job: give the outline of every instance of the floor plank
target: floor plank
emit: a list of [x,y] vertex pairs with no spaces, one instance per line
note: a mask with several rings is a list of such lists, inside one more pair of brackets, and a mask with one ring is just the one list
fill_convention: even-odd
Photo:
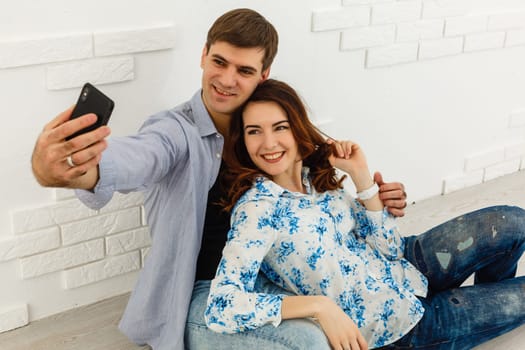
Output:
[[30,323],[29,325],[0,335],[0,350],[100,350],[104,349],[119,350],[145,350],[150,348],[133,345],[118,329],[117,325],[130,295],[126,294],[108,299],[94,304],[62,313]]

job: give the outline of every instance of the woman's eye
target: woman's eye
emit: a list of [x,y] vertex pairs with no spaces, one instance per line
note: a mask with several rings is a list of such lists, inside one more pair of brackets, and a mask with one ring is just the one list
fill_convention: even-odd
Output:
[[252,129],[253,130],[248,130],[247,133],[249,135],[253,135],[258,134],[258,130]]

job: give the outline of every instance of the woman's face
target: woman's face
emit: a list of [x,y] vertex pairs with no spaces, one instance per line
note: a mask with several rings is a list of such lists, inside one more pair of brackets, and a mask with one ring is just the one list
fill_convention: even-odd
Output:
[[287,114],[281,106],[274,102],[263,101],[251,102],[244,108],[243,117],[245,146],[250,157],[254,164],[262,171],[272,176],[275,182],[279,183],[278,178],[292,176],[297,170],[301,171],[301,159],[298,150],[298,145],[293,135],[288,119]]

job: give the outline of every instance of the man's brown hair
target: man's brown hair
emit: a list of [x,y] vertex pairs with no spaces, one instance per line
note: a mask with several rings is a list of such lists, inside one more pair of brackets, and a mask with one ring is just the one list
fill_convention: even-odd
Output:
[[273,25],[257,12],[250,9],[242,8],[229,11],[218,18],[209,29],[206,42],[206,48],[209,53],[211,45],[217,42],[222,41],[241,48],[252,48],[259,47],[264,49],[264,53],[262,67],[263,71],[270,67],[277,53],[278,43],[278,35]]

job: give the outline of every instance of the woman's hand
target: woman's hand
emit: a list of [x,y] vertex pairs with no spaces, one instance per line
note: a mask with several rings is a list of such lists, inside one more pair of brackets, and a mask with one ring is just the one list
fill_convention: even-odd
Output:
[[329,297],[319,296],[321,305],[318,312],[313,316],[316,318],[328,339],[331,346],[334,350],[363,350],[368,349],[367,343],[360,332],[357,326],[347,314],[334,302]]
[[330,164],[335,167],[349,174],[353,181],[358,192],[366,189],[373,185],[373,180],[368,167],[365,155],[359,145],[351,141],[336,141],[328,138],[327,143],[333,146],[334,152],[329,158]]
[[310,296],[287,296],[283,298],[281,309],[282,320],[286,319],[303,318],[307,317],[316,319],[327,337],[331,346],[335,350],[363,350],[367,349],[367,344],[356,325],[350,318],[333,300],[326,296],[318,295]]

